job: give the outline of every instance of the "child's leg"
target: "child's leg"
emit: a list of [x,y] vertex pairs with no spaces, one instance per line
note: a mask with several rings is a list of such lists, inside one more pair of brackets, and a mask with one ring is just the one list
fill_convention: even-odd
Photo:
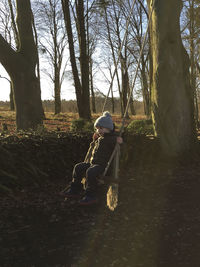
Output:
[[72,181],[70,185],[67,190],[66,189],[65,196],[68,198],[75,198],[79,197],[82,192],[83,188],[83,185],[81,183],[82,178],[85,176],[86,170],[90,167],[90,163],[86,163],[82,162],[83,163],[79,163],[74,166],[72,177]]
[[87,182],[86,189],[86,195],[93,195],[93,197],[96,193],[97,189],[97,177],[103,173],[104,169],[102,166],[98,165],[93,165],[89,167],[86,172],[86,178]]
[[81,163],[76,164],[74,167],[72,175],[72,181],[71,186],[76,187],[81,187],[82,189],[82,185],[81,183],[82,179],[85,175],[87,170],[90,166],[90,163],[81,162]]

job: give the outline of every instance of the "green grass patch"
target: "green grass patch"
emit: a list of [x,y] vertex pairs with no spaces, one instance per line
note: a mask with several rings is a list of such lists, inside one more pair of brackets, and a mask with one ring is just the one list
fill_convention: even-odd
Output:
[[153,133],[153,129],[152,120],[148,119],[143,119],[145,120],[134,120],[130,122],[126,128],[126,132],[131,134],[148,135],[152,135]]
[[70,131],[75,132],[93,132],[94,130],[94,125],[92,121],[84,120],[86,119],[78,118],[80,119],[75,119],[71,121]]

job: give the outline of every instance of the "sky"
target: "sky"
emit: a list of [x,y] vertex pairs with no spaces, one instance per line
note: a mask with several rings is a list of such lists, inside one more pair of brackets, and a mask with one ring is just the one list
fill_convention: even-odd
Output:
[[[9,77],[7,73],[1,64],[0,65],[0,77],[4,77],[8,78],[6,79],[4,78],[0,78],[0,101],[9,101],[10,88],[10,84],[8,80],[7,79],[9,79]],[[51,82],[46,78],[44,74],[42,75],[41,73],[41,96],[42,100],[53,100],[54,98],[53,86]],[[73,81],[66,81],[64,80],[61,90],[61,99],[64,100],[72,100],[76,99],[75,90],[73,85]],[[105,81],[105,77],[100,73],[99,72],[95,79],[95,87],[99,89],[106,96],[110,85]],[[116,88],[114,91],[114,96],[118,97],[118,91]],[[114,81],[114,87],[117,88],[117,84],[116,86]]]
[[[0,76],[2,77],[6,77],[7,79],[4,78],[0,78],[0,101],[9,101],[10,88],[10,84],[8,80],[6,80],[9,79],[9,77],[7,73],[1,64],[0,65]],[[41,96],[42,100],[52,100],[54,99],[53,94],[53,88],[51,84],[45,78],[44,76],[42,79],[41,77]],[[64,99],[68,100],[75,99],[75,93],[73,85],[69,82],[64,82],[62,87],[61,98]]]
[[[9,100],[10,86],[9,82],[5,79],[4,78],[0,78],[0,101],[7,101]],[[6,77],[8,78],[7,72],[4,69],[0,64],[0,76],[2,77]]]

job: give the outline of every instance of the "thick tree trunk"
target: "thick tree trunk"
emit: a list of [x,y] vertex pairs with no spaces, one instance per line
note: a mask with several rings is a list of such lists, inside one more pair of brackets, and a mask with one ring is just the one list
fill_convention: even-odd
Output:
[[22,129],[27,130],[31,128],[32,129],[36,129],[39,124],[40,126],[43,122],[43,110],[41,101],[40,84],[37,77],[30,71],[29,73],[27,69],[26,73],[25,71],[18,71],[18,73],[11,76],[13,82],[13,86],[15,98],[16,118],[17,129]]
[[34,39],[32,28],[32,13],[30,4],[30,0],[16,0],[17,6],[17,24],[19,36],[19,43],[18,52],[14,51],[0,34],[0,61],[10,76],[12,81],[15,101],[16,113],[16,119],[17,129],[21,129],[26,130],[30,128],[34,129],[43,122],[43,110],[42,106],[41,97],[40,84],[35,74],[35,70],[37,61],[37,48],[35,44]]
[[70,59],[72,70],[74,80],[76,97],[77,101],[77,105],[78,109],[79,117],[82,117],[83,112],[82,108],[83,110],[81,95],[82,88],[81,87],[81,83],[79,77],[78,71],[76,63],[76,59],[75,55],[74,46],[73,36],[71,24],[71,20],[69,4],[69,0],[62,0],[62,4],[64,15],[65,22],[68,39],[70,56]]
[[190,84],[189,69],[189,58],[183,46],[181,38],[179,21],[182,4],[182,0],[172,0],[164,1],[156,0],[152,18],[151,41],[152,48],[153,68],[152,101],[152,116],[155,128],[156,135],[160,137],[161,145],[165,153],[175,155],[190,149],[195,139],[193,96]]
[[[76,61],[74,46],[73,36],[71,24],[71,20],[69,4],[69,0],[62,0],[62,4],[64,15],[65,22],[67,33],[69,45],[70,58],[75,87],[76,96],[79,116],[80,118],[89,119],[91,118],[90,108],[89,93],[89,65],[87,51],[85,31],[84,25],[82,25],[84,22],[84,14],[78,14],[79,18],[79,23],[81,26],[81,31],[84,29],[84,33],[81,32],[81,34],[79,37],[80,47],[81,81],[80,80],[77,66]],[[83,1],[79,1],[79,9],[83,5]],[[77,11],[80,12],[84,10],[82,9]]]
[[82,0],[78,0],[77,13],[78,24],[79,30],[79,36],[80,56],[80,64],[81,74],[82,94],[82,105],[84,105],[84,110],[83,108],[84,113],[82,117],[86,119],[91,119],[90,104],[89,84],[89,58],[86,39],[85,21],[84,16],[84,1]]

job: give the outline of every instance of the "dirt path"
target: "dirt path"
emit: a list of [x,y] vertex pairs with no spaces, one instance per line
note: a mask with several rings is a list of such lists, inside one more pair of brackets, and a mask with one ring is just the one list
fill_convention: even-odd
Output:
[[200,245],[200,156],[195,154],[191,160],[168,162],[157,158],[155,154],[140,151],[140,157],[133,157],[127,166],[126,171],[121,172],[119,207],[113,212],[107,209],[104,194],[99,204],[93,207],[80,207],[76,204],[64,201],[63,196],[59,193],[65,184],[64,180],[57,180],[48,184],[44,187],[18,193],[15,199],[7,198],[1,198],[0,213],[0,266],[43,266],[92,267],[112,266],[121,267],[170,267],[200,267],[200,261],[199,257]]

